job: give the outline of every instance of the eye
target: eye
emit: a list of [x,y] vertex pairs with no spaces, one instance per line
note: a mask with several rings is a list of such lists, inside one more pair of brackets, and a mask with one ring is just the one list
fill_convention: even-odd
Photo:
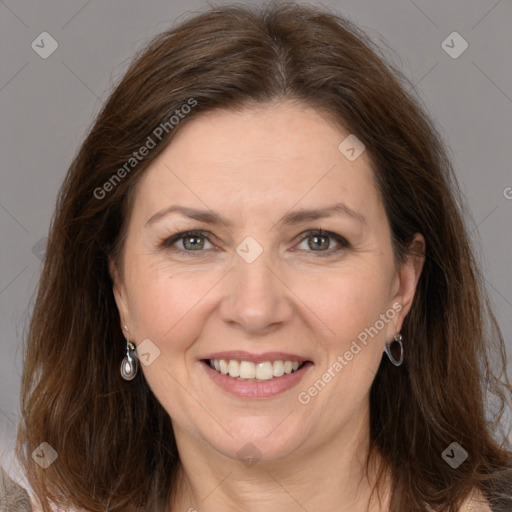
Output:
[[[307,241],[307,247],[312,250],[306,252],[327,253],[329,254],[337,252],[350,246],[349,242],[341,236],[331,232],[320,230],[312,230],[302,235],[300,244]],[[331,247],[331,241],[335,240],[339,245],[333,249]]]
[[[190,255],[193,253],[200,253],[207,249],[214,248],[208,237],[206,232],[193,230],[193,231],[180,232],[172,236],[161,241],[159,245],[161,248],[170,249],[179,253]],[[338,234],[327,231],[319,230],[312,230],[300,235],[299,242],[301,244],[307,241],[307,245],[310,250],[305,252],[312,252],[324,254],[331,254],[342,250],[350,246],[349,242],[344,238]],[[333,240],[337,242],[338,246],[333,248],[331,246]],[[205,243],[210,244],[212,247],[205,247]]]
[[[211,245],[211,243],[205,233],[201,231],[189,231],[176,234],[171,237],[161,241],[160,247],[165,248],[171,248],[182,253],[201,252],[205,247],[205,241]],[[181,242],[181,247],[179,246],[174,245]]]

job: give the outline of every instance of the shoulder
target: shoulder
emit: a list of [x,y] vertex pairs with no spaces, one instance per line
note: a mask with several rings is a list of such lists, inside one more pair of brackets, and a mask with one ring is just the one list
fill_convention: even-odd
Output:
[[[32,512],[43,512],[43,510],[42,506],[40,502],[37,498],[33,496],[31,502],[31,509],[26,509],[31,511]],[[71,508],[59,508],[55,505],[50,505],[52,512],[80,512],[76,510]]]
[[[33,512],[43,512],[43,509],[41,504],[39,500],[35,496],[31,496],[31,509],[27,509]],[[50,505],[52,512],[80,512],[72,508],[60,508],[53,504],[50,504]]]
[[[0,465],[0,511],[33,512],[44,512],[40,502],[29,487],[24,487],[15,481],[4,468]],[[55,506],[51,509],[55,512],[77,512],[71,509],[60,509]]]
[[30,512],[31,510],[30,500],[26,490],[12,479],[2,467],[0,467],[0,510],[15,510],[21,512]]
[[460,512],[492,512],[488,502],[480,491],[475,490],[471,494],[465,501],[460,509]]

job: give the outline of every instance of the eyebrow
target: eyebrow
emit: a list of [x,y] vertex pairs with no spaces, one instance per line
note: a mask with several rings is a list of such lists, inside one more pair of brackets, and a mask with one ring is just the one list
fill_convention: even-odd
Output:
[[[355,211],[342,202],[339,202],[324,208],[295,210],[286,214],[279,220],[277,224],[290,225],[295,225],[306,221],[310,221],[330,217],[336,214],[348,216],[362,224],[367,224],[365,217],[361,214]],[[172,205],[151,216],[146,222],[145,227],[172,213],[177,213],[190,218],[209,224],[225,224],[228,228],[232,227],[232,223],[219,214],[210,210],[203,210],[177,205]]]

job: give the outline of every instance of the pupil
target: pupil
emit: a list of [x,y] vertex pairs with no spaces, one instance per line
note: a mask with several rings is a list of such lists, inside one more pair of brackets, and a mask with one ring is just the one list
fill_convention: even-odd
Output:
[[191,245],[193,249],[195,246],[195,248],[199,247],[202,248],[201,241],[200,237],[189,237],[184,240],[192,241]]
[[[323,236],[313,236],[314,244],[318,244],[318,240],[322,240],[327,241],[327,244],[323,244],[325,247],[322,248],[328,248],[329,242],[327,237]],[[318,245],[316,245],[317,248],[321,248],[322,244],[321,243]],[[313,248],[311,245],[309,246],[312,248]]]

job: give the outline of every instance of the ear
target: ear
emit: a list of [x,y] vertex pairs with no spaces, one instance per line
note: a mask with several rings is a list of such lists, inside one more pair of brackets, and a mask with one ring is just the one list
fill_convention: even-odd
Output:
[[410,250],[405,262],[401,265],[395,278],[394,287],[395,293],[392,299],[391,304],[396,306],[392,309],[398,310],[398,304],[402,307],[392,323],[396,332],[388,333],[388,339],[392,338],[394,334],[399,333],[402,327],[404,319],[410,310],[412,305],[418,281],[424,265],[426,244],[423,235],[416,233],[413,240],[410,245]]
[[129,317],[126,290],[122,276],[113,259],[110,255],[108,261],[109,272],[113,285],[113,292],[120,318],[121,324],[120,328],[123,333],[125,332],[124,326],[129,324]]

